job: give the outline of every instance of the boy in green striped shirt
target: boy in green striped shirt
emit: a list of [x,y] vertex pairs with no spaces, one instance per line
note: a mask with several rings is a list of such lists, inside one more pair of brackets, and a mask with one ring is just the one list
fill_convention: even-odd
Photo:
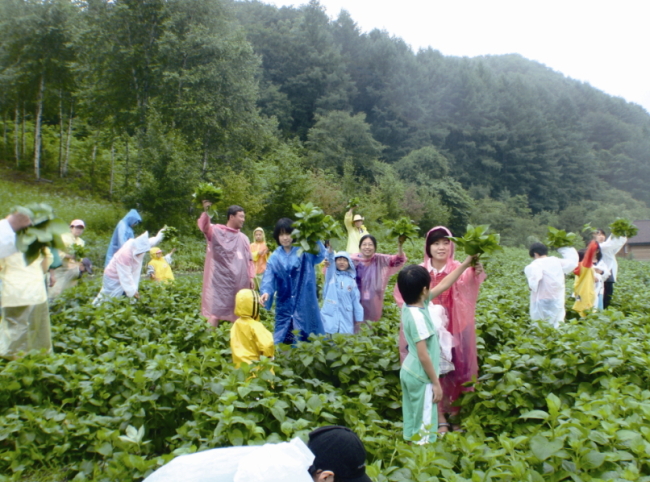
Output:
[[[400,379],[402,388],[403,436],[405,440],[425,444],[436,440],[438,425],[438,414],[435,405],[442,400],[442,389],[438,377],[440,358],[440,349],[437,331],[428,308],[429,302],[451,286],[471,263],[473,257],[468,257],[465,261],[433,288],[429,289],[430,275],[424,267],[417,265],[409,265],[398,274],[397,285],[404,302],[401,315],[403,328],[408,347],[408,354],[400,370]],[[418,441],[413,439],[420,435]]]

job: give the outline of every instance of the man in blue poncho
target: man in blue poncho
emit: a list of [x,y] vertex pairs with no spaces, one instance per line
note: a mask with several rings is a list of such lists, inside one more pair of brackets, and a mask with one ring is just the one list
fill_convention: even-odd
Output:
[[130,239],[135,238],[134,234],[133,227],[142,221],[140,214],[135,209],[131,209],[123,219],[117,224],[109,244],[105,260],[105,267],[107,267],[114,254]]
[[306,253],[299,253],[300,249],[292,245],[293,241],[291,234],[293,230],[293,221],[288,218],[282,218],[277,222],[273,235],[279,246],[270,257],[263,278],[260,290],[261,295],[260,301],[269,310],[273,302],[273,294],[277,295],[274,338],[276,344],[283,343],[292,344],[296,342],[292,331],[300,330],[299,341],[306,341],[311,333],[324,334],[324,330],[318,303],[314,266],[322,262],[326,256],[325,247],[319,242],[321,252],[317,255]]

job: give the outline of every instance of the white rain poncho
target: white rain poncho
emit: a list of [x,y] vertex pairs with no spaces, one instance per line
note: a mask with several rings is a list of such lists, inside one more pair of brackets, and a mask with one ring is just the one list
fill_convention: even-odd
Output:
[[10,224],[8,219],[2,219],[0,222],[0,259],[4,258],[11,255],[17,251],[15,244],[16,240],[16,236]]
[[612,279],[606,279],[603,281],[610,281],[615,282],[617,277],[618,268],[618,264],[615,256],[626,243],[628,239],[627,237],[619,237],[610,235],[610,237],[604,242],[599,244],[600,250],[601,250],[602,260],[608,268]]
[[558,248],[562,259],[552,256],[548,256],[536,259],[526,267],[524,271],[527,278],[530,291],[530,316],[532,321],[541,320],[546,321],[557,328],[565,317],[565,275],[571,272],[578,266],[579,260],[577,251],[572,247]]
[[446,310],[443,306],[429,302],[427,307],[433,324],[437,331],[440,350],[440,365],[438,375],[444,375],[454,370],[452,354],[452,349],[454,345],[453,335],[448,331],[449,321]]
[[144,482],[305,482],[312,482],[312,478],[307,471],[314,461],[314,456],[307,446],[298,437],[288,442],[251,446],[220,448],[179,456],[146,478]]
[[115,254],[112,258],[104,272],[102,289],[92,304],[97,305],[103,298],[110,297],[118,297],[124,295],[132,298],[138,290],[141,272],[145,253],[161,242],[163,235],[162,229],[156,237],[148,238],[148,232],[144,233],[137,238],[128,240]]

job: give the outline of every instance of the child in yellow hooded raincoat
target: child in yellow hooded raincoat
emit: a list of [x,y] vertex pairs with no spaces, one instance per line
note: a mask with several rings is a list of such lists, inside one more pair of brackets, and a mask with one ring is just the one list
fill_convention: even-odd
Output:
[[147,266],[147,277],[155,281],[171,281],[175,280],[171,267],[173,253],[175,252],[175,248],[167,255],[163,256],[163,252],[159,247],[150,248],[150,253],[151,259]]
[[258,293],[250,289],[242,289],[236,294],[234,314],[239,317],[231,327],[230,340],[233,362],[237,368],[243,363],[249,364],[260,359],[261,356],[274,357],[274,343],[273,336],[259,320],[260,302]]

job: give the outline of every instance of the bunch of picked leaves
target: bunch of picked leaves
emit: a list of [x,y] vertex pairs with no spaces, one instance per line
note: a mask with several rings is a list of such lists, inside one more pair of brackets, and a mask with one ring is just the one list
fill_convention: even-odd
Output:
[[346,211],[350,210],[351,209],[360,205],[360,198],[358,197],[354,197],[349,200],[347,205],[346,207]]
[[615,236],[620,237],[625,237],[629,238],[634,237],[638,232],[638,228],[630,220],[623,218],[617,218],[614,222],[610,224],[611,233]]
[[469,256],[476,256],[472,263],[473,267],[479,260],[484,261],[489,260],[489,256],[497,251],[501,251],[504,249],[500,245],[500,234],[486,234],[489,229],[489,225],[482,225],[476,226],[468,225],[464,237],[447,237],[452,241],[460,248],[464,250],[465,254]]
[[165,226],[163,234],[163,241],[167,242],[171,247],[176,247],[180,245],[178,238],[179,233],[177,228],[170,226]]
[[383,223],[386,228],[388,228],[388,236],[394,238],[399,238],[403,237],[407,239],[411,239],[418,236],[419,227],[411,220],[407,217],[402,217],[397,220],[388,220]]
[[325,215],[322,210],[311,203],[297,205],[293,204],[296,220],[293,224],[292,236],[294,245],[298,246],[305,252],[317,255],[320,251],[317,241],[322,241],[333,238],[338,238],[342,237],[340,225],[336,220],[329,215]]
[[548,248],[555,249],[566,247],[570,247],[574,246],[577,236],[575,233],[570,232],[568,233],[564,230],[560,230],[555,228],[549,225],[547,229],[547,234],[546,238],[544,242]]
[[45,248],[54,248],[65,251],[66,247],[61,238],[61,235],[69,231],[67,224],[60,219],[55,217],[53,210],[49,205],[40,203],[33,203],[25,207],[21,206],[14,207],[11,212],[19,212],[29,217],[32,223],[29,227],[19,230],[16,234],[16,246],[19,251],[23,253],[27,266],[35,261]]
[[89,251],[89,249],[82,245],[78,244],[75,243],[68,248],[69,254],[73,255],[76,260],[79,261],[83,259],[84,258],[88,257]]
[[[210,201],[213,205],[221,200],[223,195],[221,188],[215,186],[211,183],[204,182],[199,184],[193,195],[195,206],[200,209],[203,209],[203,201]],[[211,207],[207,212],[211,218],[216,216],[216,210]]]

